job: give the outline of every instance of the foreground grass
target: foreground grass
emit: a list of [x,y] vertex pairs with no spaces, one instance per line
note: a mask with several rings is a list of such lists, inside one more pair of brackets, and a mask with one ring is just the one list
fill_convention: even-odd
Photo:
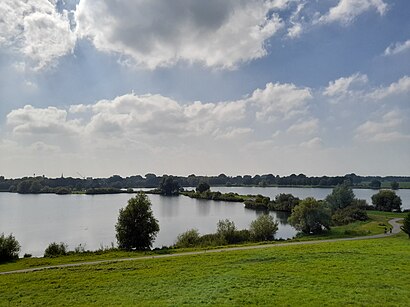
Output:
[[302,305],[321,306],[359,305],[376,306],[407,306],[410,299],[410,267],[408,263],[410,256],[410,241],[403,234],[392,237],[361,241],[353,241],[267,248],[262,250],[230,251],[219,253],[161,259],[153,259],[58,269],[29,273],[0,276],[0,305],[95,305],[156,305],[242,305],[246,304],[298,306]]

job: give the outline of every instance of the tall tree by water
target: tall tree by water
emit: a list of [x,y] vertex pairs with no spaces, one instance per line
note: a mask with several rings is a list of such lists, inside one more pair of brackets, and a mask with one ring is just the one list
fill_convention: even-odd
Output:
[[143,193],[139,193],[134,197],[128,200],[128,205],[124,208],[120,209],[118,221],[115,227],[116,229],[116,236],[119,248],[127,250],[145,250],[151,248],[151,247],[156,236],[159,231],[159,225],[153,214],[151,207],[151,203],[147,196]]

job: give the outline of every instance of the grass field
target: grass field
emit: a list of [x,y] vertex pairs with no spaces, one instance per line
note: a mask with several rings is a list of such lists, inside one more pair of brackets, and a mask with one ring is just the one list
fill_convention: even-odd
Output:
[[236,251],[161,259],[153,259],[49,270],[29,273],[0,276],[0,305],[4,306],[25,305],[57,305],[61,306],[82,305],[106,306],[119,305],[149,305],[153,306],[172,305],[242,305],[246,304],[299,306],[303,305],[318,306],[407,306],[410,301],[410,241],[403,234],[392,237],[361,241],[351,241],[298,246],[273,247],[260,250]]

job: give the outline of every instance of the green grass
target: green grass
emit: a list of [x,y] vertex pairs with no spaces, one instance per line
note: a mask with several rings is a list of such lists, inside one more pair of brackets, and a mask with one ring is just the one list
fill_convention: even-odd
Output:
[[[8,263],[0,264],[0,272],[47,266],[62,264],[74,263],[90,261],[106,260],[133,257],[140,257],[153,254],[176,253],[219,248],[228,248],[234,246],[241,246],[272,243],[283,243],[283,241],[276,241],[274,242],[248,243],[239,245],[221,246],[204,247],[162,250],[149,252],[128,252],[116,250],[99,251],[95,252],[74,254],[52,258],[24,258]],[[398,217],[404,217],[407,213],[396,213],[373,211],[367,212],[371,220],[364,222],[357,222],[342,226],[332,227],[331,231],[318,235],[301,236],[288,242],[297,241],[303,241],[320,240],[342,238],[371,235],[383,233],[385,225],[389,225],[388,220]]]
[[320,306],[407,306],[410,299],[410,267],[408,263],[410,256],[410,241],[403,235],[380,239],[268,248],[260,250],[236,251],[161,259],[153,259],[51,270],[29,273],[0,276],[0,305],[9,306],[21,305],[25,306],[56,305],[62,306],[83,305],[101,306],[124,305],[162,306],[199,305],[260,305],[299,306],[303,305]]

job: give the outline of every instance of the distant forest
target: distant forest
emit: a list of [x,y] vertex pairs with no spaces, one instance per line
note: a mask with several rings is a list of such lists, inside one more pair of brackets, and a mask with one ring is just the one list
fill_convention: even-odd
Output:
[[68,194],[76,191],[81,192],[85,192],[89,191],[114,192],[120,189],[137,188],[157,188],[168,177],[172,177],[172,179],[178,183],[180,187],[196,187],[201,182],[205,182],[211,186],[259,186],[263,187],[272,186],[307,187],[333,187],[344,182],[353,187],[362,188],[410,188],[410,177],[404,176],[388,176],[384,177],[376,176],[361,176],[354,174],[348,174],[344,176],[333,176],[309,177],[303,174],[286,176],[282,176],[270,174],[259,175],[229,176],[222,174],[215,176],[198,176],[193,174],[186,177],[180,176],[173,176],[165,175],[159,176],[149,173],[143,176],[139,175],[127,177],[123,177],[116,175],[106,178],[74,178],[70,177],[50,178],[42,176],[8,179],[0,175],[0,192],[6,192],[29,193],[49,193]]

